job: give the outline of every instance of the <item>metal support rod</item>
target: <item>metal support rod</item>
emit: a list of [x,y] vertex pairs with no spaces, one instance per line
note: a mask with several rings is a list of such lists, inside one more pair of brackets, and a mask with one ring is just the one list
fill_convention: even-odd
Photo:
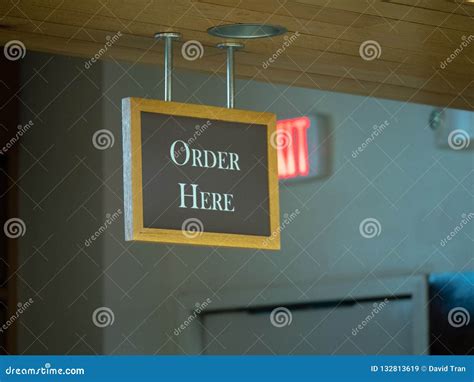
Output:
[[234,84],[234,47],[228,47],[227,52],[227,108],[234,108],[235,87]]
[[219,48],[227,50],[227,72],[226,76],[227,86],[227,108],[234,109],[235,89],[235,85],[234,62],[234,51],[244,47],[244,45],[240,43],[230,42],[221,43],[216,46]]
[[164,95],[164,101],[172,101],[172,86],[173,64],[173,40],[181,38],[181,34],[176,32],[160,32],[155,34],[155,38],[160,39],[164,39],[165,44],[164,49],[164,80],[165,84]]
[[170,37],[165,38],[164,62],[164,78],[165,84],[164,101],[171,101],[172,97],[172,81],[173,59],[173,50],[172,41]]

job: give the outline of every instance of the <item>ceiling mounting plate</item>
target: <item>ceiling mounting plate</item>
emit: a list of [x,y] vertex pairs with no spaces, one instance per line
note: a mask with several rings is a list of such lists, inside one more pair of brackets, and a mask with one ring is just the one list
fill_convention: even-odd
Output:
[[159,32],[155,33],[154,37],[157,39],[169,38],[174,39],[180,39],[182,35],[178,32],[174,32],[170,31],[168,32]]
[[264,24],[228,24],[224,25],[221,25],[209,28],[207,31],[209,34],[217,37],[235,39],[253,39],[277,36],[286,33],[287,29],[284,27],[276,25]]

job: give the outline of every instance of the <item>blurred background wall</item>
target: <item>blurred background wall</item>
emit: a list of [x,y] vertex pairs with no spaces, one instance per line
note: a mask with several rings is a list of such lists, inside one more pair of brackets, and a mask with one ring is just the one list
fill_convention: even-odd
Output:
[[[225,292],[253,288],[269,294],[281,285],[293,288],[303,297],[308,290],[334,282],[357,283],[361,281],[473,269],[472,253],[474,224],[469,225],[443,248],[440,243],[473,207],[473,153],[436,148],[428,120],[433,107],[252,81],[237,80],[236,108],[274,112],[279,119],[320,112],[330,118],[330,136],[326,143],[331,146],[332,172],[328,177],[297,183],[281,183],[280,188],[280,214],[300,211],[296,219],[282,231],[282,250],[274,252],[124,242],[123,237],[123,216],[108,227],[92,245],[86,246],[84,241],[102,225],[107,216],[122,209],[121,99],[130,96],[162,99],[162,68],[111,61],[98,62],[86,70],[82,59],[29,53],[22,63],[22,120],[34,119],[35,125],[23,138],[20,157],[20,214],[27,224],[27,234],[21,239],[20,263],[28,260],[19,273],[20,301],[33,297],[36,303],[24,314],[20,328],[20,350],[29,353],[100,353],[113,354],[182,352],[172,335],[178,321],[177,313],[183,295],[198,292],[215,301]],[[174,96],[175,101],[223,106],[225,102],[225,83],[222,77],[182,71],[176,73]],[[114,324],[104,329],[96,328],[91,319],[94,310],[102,305],[114,311]],[[92,143],[93,133],[101,129],[111,130],[115,144],[107,150],[97,150]],[[360,235],[359,224],[368,217],[380,221],[381,234],[369,240]],[[389,122],[388,127],[354,159],[352,154],[370,135],[374,126]]]

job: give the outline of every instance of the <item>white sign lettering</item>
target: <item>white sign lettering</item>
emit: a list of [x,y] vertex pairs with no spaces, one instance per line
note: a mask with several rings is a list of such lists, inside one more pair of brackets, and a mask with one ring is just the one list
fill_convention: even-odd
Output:
[[[213,168],[224,170],[228,170],[241,171],[238,163],[239,159],[239,155],[235,153],[219,151],[215,152],[208,150],[190,149],[188,144],[181,140],[175,140],[170,147],[170,157],[175,164],[179,166],[183,166],[190,163],[192,167]],[[182,156],[178,156],[177,153],[181,153],[185,154]]]
[[[174,164],[181,166],[189,165],[196,167],[233,171],[240,171],[239,163],[239,155],[236,153],[221,151],[214,152],[210,150],[190,149],[188,144],[184,141],[180,140],[175,140],[170,147],[170,157]],[[197,184],[178,183],[180,195],[180,201],[179,208],[188,208],[215,211],[232,212],[236,211],[233,202],[233,194],[202,191]],[[176,155],[181,152],[184,155]]]

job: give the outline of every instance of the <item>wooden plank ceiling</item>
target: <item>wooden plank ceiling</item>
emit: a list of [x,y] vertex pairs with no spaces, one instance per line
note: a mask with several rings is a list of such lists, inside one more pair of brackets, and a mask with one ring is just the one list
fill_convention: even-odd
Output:
[[[219,24],[236,23],[271,23],[286,26],[289,31],[286,36],[247,41],[244,51],[237,53],[237,76],[291,85],[467,109],[474,110],[474,5],[445,0],[246,0],[132,0],[1,0],[0,5],[0,43],[4,44],[11,40],[21,40],[28,49],[90,58],[100,50],[108,39],[119,31],[122,35],[101,58],[162,65],[163,45],[152,38],[156,31],[173,30],[183,33],[183,41],[198,40],[204,47],[204,57],[193,61],[183,59],[178,45],[175,56],[175,67],[211,72],[225,72],[225,53],[214,47],[220,40],[207,34],[206,29]],[[380,44],[379,57],[361,57],[360,48],[368,39]],[[265,69],[262,64],[284,46],[285,40],[289,46]],[[449,56],[454,57],[449,63],[445,61]]]

